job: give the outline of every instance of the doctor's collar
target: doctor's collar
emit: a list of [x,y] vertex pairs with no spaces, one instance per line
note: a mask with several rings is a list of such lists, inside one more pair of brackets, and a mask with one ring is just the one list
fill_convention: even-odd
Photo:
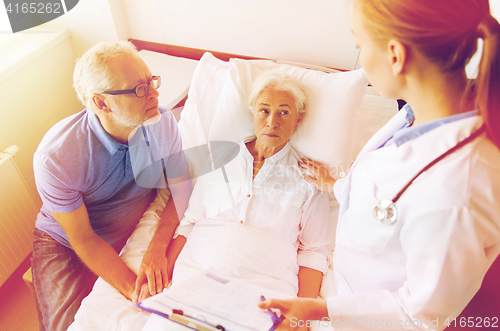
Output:
[[479,114],[477,110],[467,112],[446,117],[420,124],[414,126],[412,125],[415,119],[415,115],[407,103],[403,108],[407,113],[406,120],[407,118],[407,124],[402,128],[394,133],[391,143],[395,143],[398,147],[405,143],[422,135],[430,131],[443,125],[448,123],[478,115]]
[[403,107],[406,111],[406,119],[407,123],[405,127],[409,127],[412,126],[415,120],[415,116],[413,111],[409,105],[407,104],[406,103]]

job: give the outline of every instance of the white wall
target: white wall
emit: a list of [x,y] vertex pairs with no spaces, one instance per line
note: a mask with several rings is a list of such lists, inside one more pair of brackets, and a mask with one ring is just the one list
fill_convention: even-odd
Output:
[[349,0],[316,0],[312,1],[296,0],[179,0],[123,0],[126,10],[131,37],[138,39],[211,50],[304,63],[350,69],[354,68],[358,53],[350,29]]
[[[355,43],[350,30],[350,8],[351,0],[316,0],[312,1],[296,0],[210,0],[122,0],[121,12],[125,13],[128,29],[127,33],[132,38],[204,49],[297,62],[328,66],[346,69],[360,68],[357,62],[358,51],[354,47]],[[495,18],[500,19],[500,0],[490,0],[491,9]],[[479,60],[479,53],[473,60],[467,71],[472,77]]]
[[[63,118],[83,109],[72,87],[72,72],[76,58],[68,32],[64,36],[58,39],[56,43],[51,43],[46,47],[40,45],[40,51],[34,56],[25,57],[15,64],[16,72],[10,72],[0,71],[0,152],[14,144],[19,146],[20,150],[16,155],[14,159],[20,171],[33,193],[38,197],[33,178],[33,155],[41,139],[50,127]],[[36,43],[29,38],[34,38],[38,40],[42,37],[50,38],[49,34],[32,34],[23,35],[26,43]],[[59,31],[58,36],[63,32]]]
[[78,56],[100,41],[117,41],[127,38],[126,26],[120,18],[125,16],[120,14],[120,8],[112,8],[117,15],[116,21],[112,12],[111,7],[115,7],[119,0],[80,0],[76,6],[67,13],[41,26],[45,27],[66,28],[71,32],[73,47]]
[[[82,54],[92,46],[101,41],[112,41],[125,40],[130,37],[128,30],[128,23],[126,14],[121,0],[81,0],[74,8],[65,14],[53,20],[41,25],[41,27],[50,28],[50,27],[68,29],[72,36],[73,47],[78,56]],[[3,35],[12,33],[4,6],[0,4],[0,40]],[[33,29],[29,29],[20,33],[31,33]]]

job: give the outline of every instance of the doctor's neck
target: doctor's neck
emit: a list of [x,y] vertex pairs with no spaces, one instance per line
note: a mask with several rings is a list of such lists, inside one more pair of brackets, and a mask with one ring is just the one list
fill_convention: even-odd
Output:
[[465,70],[458,70],[451,72],[444,72],[435,66],[425,61],[414,67],[409,69],[404,86],[401,91],[401,98],[407,102],[411,107],[415,115],[415,120],[414,125],[420,124],[434,120],[469,111],[474,109],[474,98],[468,92],[468,81]]

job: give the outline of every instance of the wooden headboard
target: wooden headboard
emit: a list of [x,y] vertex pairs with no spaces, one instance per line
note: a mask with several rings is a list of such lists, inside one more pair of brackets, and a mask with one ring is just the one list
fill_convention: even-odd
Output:
[[238,58],[248,60],[267,60],[269,59],[246,56],[235,54],[219,52],[210,50],[206,50],[166,44],[152,42],[135,39],[129,39],[136,47],[138,51],[142,50],[146,50],[178,57],[186,58],[199,61],[205,52],[209,52],[219,59],[225,61],[229,61],[230,58]]
[[270,60],[274,62],[287,63],[295,65],[300,65],[308,68],[312,68],[317,70],[334,71],[347,71],[349,70],[339,68],[318,66],[305,64],[285,62],[279,61],[279,59],[273,59],[257,57],[214,51],[180,46],[146,41],[135,39],[129,39],[136,47],[138,51],[145,50],[193,60],[199,61],[205,52],[210,52],[217,58],[224,61],[228,61],[232,58],[237,58],[247,60]]

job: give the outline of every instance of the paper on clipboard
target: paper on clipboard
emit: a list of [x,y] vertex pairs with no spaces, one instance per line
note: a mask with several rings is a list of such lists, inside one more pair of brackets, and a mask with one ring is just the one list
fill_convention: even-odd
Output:
[[257,307],[261,295],[268,297],[283,299],[288,298],[280,293],[242,280],[224,277],[211,268],[161,293],[140,302],[138,306],[143,309],[167,318],[172,315],[173,310],[181,310],[185,316],[194,317],[204,321],[213,326],[220,325],[227,331],[253,330],[258,331],[274,329],[274,325],[267,311]]

